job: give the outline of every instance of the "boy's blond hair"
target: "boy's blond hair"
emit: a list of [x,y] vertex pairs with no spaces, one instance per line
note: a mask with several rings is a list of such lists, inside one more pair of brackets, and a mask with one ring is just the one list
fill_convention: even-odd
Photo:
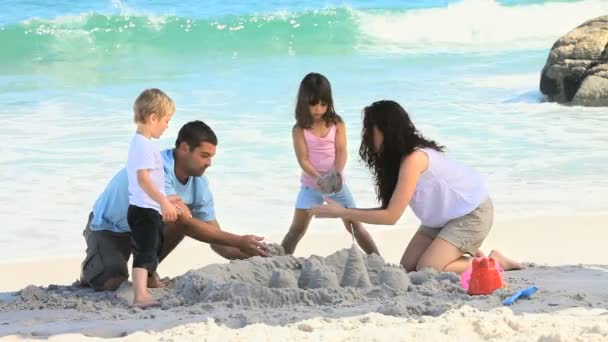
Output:
[[172,99],[160,89],[155,88],[151,88],[145,90],[138,96],[133,105],[134,115],[134,121],[137,123],[145,123],[153,112],[160,118],[166,115],[174,113],[175,109],[175,105]]

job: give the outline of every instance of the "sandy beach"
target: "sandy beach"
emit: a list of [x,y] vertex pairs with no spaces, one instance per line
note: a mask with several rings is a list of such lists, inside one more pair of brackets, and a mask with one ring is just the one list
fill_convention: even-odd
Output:
[[[59,341],[282,341],[608,341],[608,178],[608,117],[606,109],[608,39],[607,22],[608,0],[515,0],[223,1],[165,0],[35,1],[7,1],[0,22],[0,118],[3,123],[0,192],[0,341],[44,340]],[[394,226],[365,225],[382,255],[363,255],[339,220],[314,219],[292,257],[281,254],[278,247],[294,218],[301,187],[302,159],[317,160],[294,126],[303,107],[314,121],[335,110],[342,120],[317,122],[327,165],[316,171],[341,170],[355,202],[346,208],[376,208],[384,191],[374,192],[375,175],[361,154],[372,141],[384,175],[390,175],[383,150],[406,151],[413,145],[397,147],[414,127],[399,120],[384,125],[365,118],[365,108],[382,100],[394,101],[404,108],[420,136],[444,147],[450,158],[479,172],[495,206],[492,229],[481,248],[487,256],[494,249],[528,267],[503,274],[506,286],[489,295],[471,296],[461,286],[459,275],[426,270],[406,273],[398,262],[420,222],[409,207]],[[150,290],[161,306],[145,309],[133,308],[131,282],[125,281],[116,292],[97,292],[77,285],[86,246],[82,233],[88,214],[118,171],[128,163],[129,147],[138,126],[133,122],[136,97],[148,88],[160,88],[175,102],[175,113],[165,132],[154,141],[160,150],[188,145],[186,162],[164,162],[173,187],[165,189],[192,204],[190,212],[205,221],[216,220],[227,233],[260,235],[276,249],[273,257],[231,261],[221,258],[206,244],[187,238],[157,268],[161,277],[168,277],[167,288]],[[181,126],[203,120],[218,137],[211,150],[199,154],[193,142],[178,139]],[[450,192],[460,204],[482,195],[480,179],[471,172],[454,172],[435,159],[425,170],[437,181],[432,165],[477,191]],[[303,78],[311,72],[322,74],[332,86],[313,96],[299,96]],[[116,229],[125,223],[123,215],[104,215],[95,209],[98,218]],[[443,196],[420,207],[430,216],[440,216]],[[505,307],[503,300],[534,285],[538,291]],[[100,206],[120,208],[121,197],[101,196]],[[183,182],[182,174],[201,175],[207,179]],[[394,212],[380,220],[355,219],[367,222],[393,222]],[[342,128],[324,134],[330,121]],[[407,127],[407,134],[388,134],[390,130]]]
[[[162,307],[145,310],[129,308],[130,290],[127,283],[115,293],[93,291],[70,286],[78,275],[79,258],[0,265],[2,277],[0,304],[0,336],[7,340],[47,338],[54,340],[77,340],[116,337],[126,340],[261,340],[412,340],[532,340],[555,341],[571,340],[598,341],[608,339],[608,267],[602,243],[608,236],[603,228],[608,224],[607,216],[580,216],[576,217],[542,217],[497,222],[483,248],[487,252],[494,248],[529,263],[527,270],[506,272],[507,287],[487,296],[469,296],[461,287],[456,274],[425,271],[406,274],[397,264],[404,247],[415,228],[414,222],[389,229],[370,227],[384,256],[366,256],[351,246],[350,236],[341,232],[323,233],[312,229],[305,237],[294,256],[279,256],[227,263],[205,245],[189,242],[179,248],[158,268],[162,275],[172,277],[169,287],[152,291]],[[533,285],[540,289],[529,299],[522,299],[509,306],[503,306],[502,301],[514,292]],[[280,234],[266,237],[269,242],[280,241]]]

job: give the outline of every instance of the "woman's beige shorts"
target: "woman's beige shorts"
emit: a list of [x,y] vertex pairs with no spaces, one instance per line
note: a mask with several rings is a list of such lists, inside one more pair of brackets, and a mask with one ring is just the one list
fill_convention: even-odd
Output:
[[492,201],[488,198],[474,210],[470,213],[464,216],[450,220],[443,228],[433,228],[421,225],[418,231],[434,239],[438,237],[449,242],[463,252],[474,256],[485,238],[488,234],[492,225],[493,221],[494,210]]

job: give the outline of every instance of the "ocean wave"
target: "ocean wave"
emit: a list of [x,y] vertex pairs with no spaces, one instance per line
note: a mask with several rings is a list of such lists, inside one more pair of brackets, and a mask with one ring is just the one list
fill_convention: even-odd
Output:
[[323,53],[347,53],[356,45],[351,41],[358,36],[349,9],[337,9],[302,13],[277,13],[273,15],[228,17],[213,19],[190,19],[176,16],[154,15],[109,15],[94,13],[62,17],[51,20],[31,19],[15,25],[0,27],[0,42],[7,53],[0,55],[0,62],[6,63],[27,61],[37,63],[56,60],[75,61],[85,58],[108,58],[125,56],[150,55],[236,56],[241,55],[294,55],[303,51],[308,54]]
[[422,53],[442,51],[460,53],[483,51],[507,51],[523,49],[548,49],[557,38],[583,22],[608,11],[608,0],[590,0],[507,6],[492,0],[466,0],[440,8],[397,10],[363,10],[346,7],[294,13],[285,12],[263,15],[229,16],[207,19],[192,19],[172,15],[114,14],[90,13],[53,19],[29,19],[20,23],[0,26],[0,44],[5,48],[0,60],[5,68],[22,63],[32,64],[89,60],[113,60],[127,56],[167,55],[201,57],[218,56],[225,57],[281,55],[342,55],[356,53],[386,54],[391,53]]
[[387,52],[399,53],[442,52],[464,52],[507,51],[527,49],[549,49],[556,39],[582,23],[603,14],[608,14],[608,0],[586,0],[574,2],[554,2],[509,6],[500,3],[494,0],[466,0],[442,8],[430,8],[405,11],[379,11],[375,12],[356,11],[355,14],[359,32],[361,32],[360,48],[369,51],[377,51],[381,49]]

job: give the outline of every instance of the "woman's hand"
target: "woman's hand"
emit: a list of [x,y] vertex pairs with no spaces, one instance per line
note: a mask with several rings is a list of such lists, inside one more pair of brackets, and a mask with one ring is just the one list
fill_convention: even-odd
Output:
[[310,211],[311,215],[322,218],[339,218],[343,217],[346,213],[346,209],[336,202],[326,197],[325,200],[328,203],[325,205],[316,206],[312,207]]

